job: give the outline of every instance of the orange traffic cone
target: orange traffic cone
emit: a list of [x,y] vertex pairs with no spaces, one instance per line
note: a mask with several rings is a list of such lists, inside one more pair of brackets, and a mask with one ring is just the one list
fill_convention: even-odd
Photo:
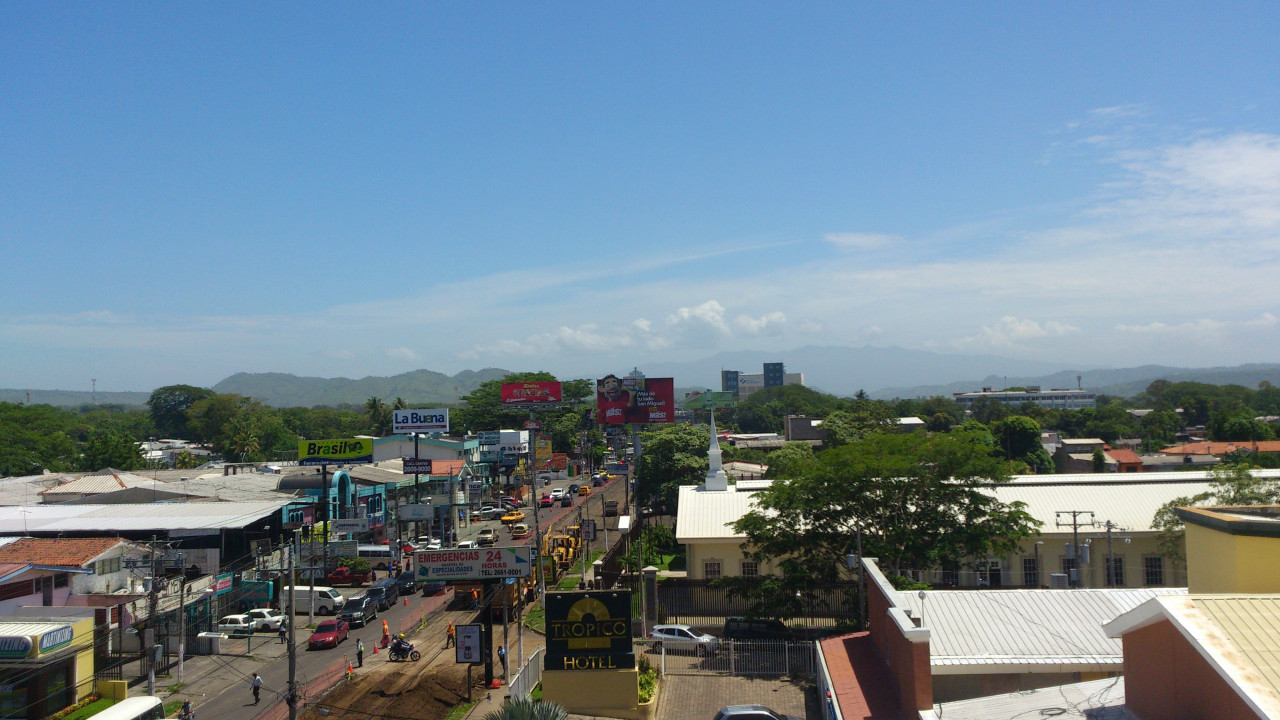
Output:
[[350,663],[348,664],[347,673],[350,674],[354,674],[354,668]]
[[403,598],[403,604],[406,608],[408,605],[408,600],[407,596]]
[[379,650],[378,644],[375,643],[373,646],[373,653],[374,655],[378,654]]

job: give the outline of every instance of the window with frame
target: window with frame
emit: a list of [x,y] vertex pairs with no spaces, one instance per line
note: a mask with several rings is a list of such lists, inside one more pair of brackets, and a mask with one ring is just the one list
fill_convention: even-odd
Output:
[[744,577],[759,577],[759,567],[757,561],[747,560],[743,560],[741,566],[741,575]]
[[959,568],[953,565],[944,568],[941,572],[941,581],[944,586],[950,586],[954,587],[959,585]]
[[1106,557],[1106,584],[1110,587],[1123,587],[1125,582],[1124,573],[1124,556]]
[[708,580],[717,579],[722,576],[721,569],[721,563],[718,561],[708,561],[704,563],[704,578]]
[[1164,586],[1164,581],[1163,558],[1159,556],[1150,556],[1143,559],[1144,583],[1147,586]]
[[121,571],[121,558],[117,555],[116,557],[108,558],[97,561],[95,565],[95,574],[100,575],[105,575]]
[[1038,558],[1022,558],[1023,580],[1023,585],[1027,587],[1038,587],[1040,583],[1040,571]]
[[69,574],[65,573],[60,573],[54,576],[54,588],[63,588],[68,586],[69,582]]

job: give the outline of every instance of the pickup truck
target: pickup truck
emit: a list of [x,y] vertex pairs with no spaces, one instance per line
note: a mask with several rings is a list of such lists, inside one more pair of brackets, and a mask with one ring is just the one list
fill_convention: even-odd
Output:
[[337,567],[326,576],[326,584],[330,586],[348,586],[355,587],[362,586],[371,581],[371,575],[369,571],[357,572],[353,572],[347,567]]

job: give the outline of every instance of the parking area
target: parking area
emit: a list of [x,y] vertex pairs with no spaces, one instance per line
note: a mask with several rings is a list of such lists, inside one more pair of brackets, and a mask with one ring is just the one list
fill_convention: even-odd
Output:
[[815,704],[812,713],[806,706],[812,703],[808,689],[813,686],[787,680],[709,675],[668,675],[663,679],[660,687],[656,720],[712,720],[723,706],[741,704],[762,704],[781,714],[814,720],[819,720],[821,715]]

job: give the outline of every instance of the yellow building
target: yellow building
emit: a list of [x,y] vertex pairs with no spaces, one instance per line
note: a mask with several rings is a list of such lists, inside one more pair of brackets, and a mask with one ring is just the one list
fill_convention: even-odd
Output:
[[18,718],[43,718],[77,702],[94,691],[94,623],[92,617],[7,617],[0,619],[0,716]]
[[1280,593],[1280,506],[1266,506],[1179,507],[1177,514],[1185,522],[1189,591],[1194,594],[1225,593]]

